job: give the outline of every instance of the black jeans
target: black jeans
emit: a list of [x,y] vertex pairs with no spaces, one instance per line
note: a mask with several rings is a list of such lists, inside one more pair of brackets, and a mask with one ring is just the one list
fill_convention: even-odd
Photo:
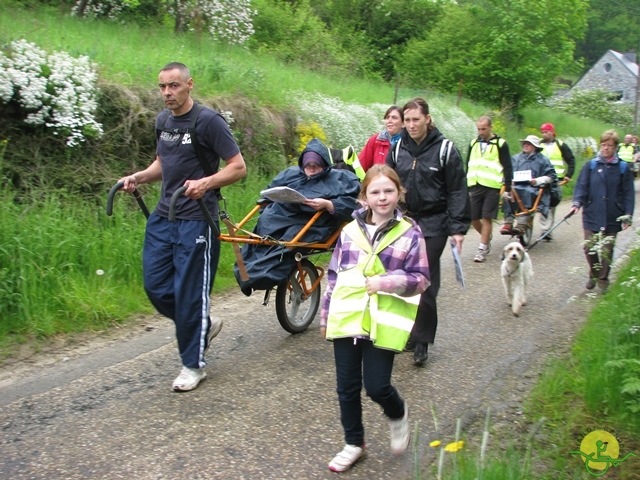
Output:
[[345,440],[347,444],[360,446],[364,445],[364,427],[362,421],[362,413],[361,392],[363,384],[367,394],[372,400],[380,405],[385,415],[391,419],[401,419],[404,415],[404,403],[397,391],[391,384],[391,377],[395,353],[391,351],[374,347],[370,340],[349,338],[341,338],[333,341],[337,380],[337,391],[339,399],[341,415],[341,421],[345,434]]
[[433,343],[435,338],[438,321],[438,316],[436,299],[440,286],[440,258],[448,241],[448,237],[444,236],[440,237],[425,237],[431,285],[422,293],[414,326],[412,330],[411,337],[415,342],[424,344]]

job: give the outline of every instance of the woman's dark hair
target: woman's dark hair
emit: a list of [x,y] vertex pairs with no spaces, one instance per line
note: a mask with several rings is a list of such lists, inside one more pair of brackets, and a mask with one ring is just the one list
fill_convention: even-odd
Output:
[[[419,97],[415,97],[407,102],[403,107],[403,113],[410,109],[417,109],[421,111],[425,116],[429,115],[429,107],[425,99]],[[432,118],[427,127],[427,132],[432,132],[435,128],[435,124]]]
[[386,119],[392,112],[397,111],[402,121],[403,119],[404,121],[404,114],[402,110],[399,106],[395,105],[391,105],[386,111],[384,115],[383,119]]

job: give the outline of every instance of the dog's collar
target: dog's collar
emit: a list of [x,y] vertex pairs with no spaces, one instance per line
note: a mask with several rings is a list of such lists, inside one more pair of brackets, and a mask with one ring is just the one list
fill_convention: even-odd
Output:
[[518,266],[516,266],[516,267],[511,273],[509,270],[507,266],[505,266],[505,269],[507,273],[507,276],[510,277],[518,268]]

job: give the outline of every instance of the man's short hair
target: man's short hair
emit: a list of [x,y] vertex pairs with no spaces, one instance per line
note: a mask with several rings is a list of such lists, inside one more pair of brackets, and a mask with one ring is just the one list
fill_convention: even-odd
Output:
[[188,67],[182,63],[178,62],[171,62],[164,66],[160,71],[167,71],[177,69],[179,70],[184,80],[188,81],[191,77],[190,71]]

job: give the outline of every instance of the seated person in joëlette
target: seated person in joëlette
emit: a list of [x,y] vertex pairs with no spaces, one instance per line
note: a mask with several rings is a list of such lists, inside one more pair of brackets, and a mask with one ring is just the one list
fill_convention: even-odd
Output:
[[[532,207],[540,188],[546,185],[554,185],[557,181],[557,175],[553,166],[548,158],[541,153],[543,149],[540,139],[534,135],[530,135],[520,141],[523,151],[512,157],[512,162],[514,178],[512,184],[521,200],[523,205],[528,209]],[[501,229],[501,235],[519,235],[524,232],[524,228],[528,221],[528,215],[521,215],[517,217],[517,227],[513,225],[517,206],[511,193],[505,192],[503,196],[504,224]],[[550,205],[550,189],[546,188],[537,209],[544,217],[548,216]]]
[[[295,190],[308,199],[303,203],[269,203],[263,208],[253,233],[260,236],[286,241],[293,239],[314,214],[319,210],[324,212],[300,240],[307,243],[324,241],[344,223],[352,220],[352,212],[360,206],[357,201],[360,190],[360,182],[357,176],[348,170],[334,168],[328,148],[318,139],[314,138],[306,146],[299,158],[298,166],[289,167],[274,178],[268,188],[285,186]],[[248,296],[255,290],[265,290],[276,286],[286,280],[295,263],[294,254],[305,249],[291,249],[277,245],[257,245],[245,244],[241,251],[249,279],[245,282],[240,277],[238,266],[234,265],[234,274],[243,293]]]

